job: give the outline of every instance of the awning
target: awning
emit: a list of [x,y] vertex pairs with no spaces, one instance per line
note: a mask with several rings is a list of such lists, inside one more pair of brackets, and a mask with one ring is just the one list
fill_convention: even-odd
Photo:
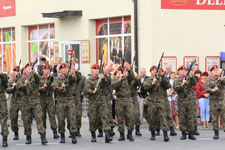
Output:
[[45,18],[61,18],[65,17],[78,16],[82,16],[82,11],[81,10],[77,10],[75,11],[64,11],[60,12],[46,13],[42,13],[42,16]]

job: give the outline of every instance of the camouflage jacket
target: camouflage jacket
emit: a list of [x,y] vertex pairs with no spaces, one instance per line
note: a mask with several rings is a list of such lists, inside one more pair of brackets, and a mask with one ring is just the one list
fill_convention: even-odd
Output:
[[29,82],[28,83],[26,87],[26,90],[28,94],[28,96],[34,96],[39,95],[39,87],[41,76],[34,72],[31,72],[28,77],[26,76],[24,77],[27,77]]
[[71,91],[75,92],[72,94],[77,97],[78,95],[79,97],[79,91],[78,87],[79,83],[80,82],[82,78],[82,74],[80,72],[76,71],[74,75],[76,76],[76,79],[73,85],[73,90]]
[[[43,75],[42,75],[40,79],[39,89],[40,94],[40,96],[52,96],[53,92],[53,90],[52,86],[51,86],[54,80],[54,77],[50,75],[48,77]],[[40,89],[40,88],[44,86],[44,84],[47,84],[47,87],[43,89]]]
[[137,87],[141,85],[141,80],[136,78],[133,78],[135,79],[130,82],[131,94],[132,97],[137,96],[137,89],[138,91]]
[[184,76],[182,76],[178,78],[174,81],[173,86],[173,88],[178,95],[179,99],[179,100],[183,100],[187,99],[188,101],[193,100],[195,101],[196,99],[194,88],[198,81],[198,78],[195,76],[194,76],[188,80],[187,81],[184,85],[185,86],[181,86],[181,85],[183,82]]
[[[72,97],[74,93],[73,88],[75,81],[76,83],[77,78],[73,73],[72,75],[67,77],[63,75],[59,76],[56,78],[54,80],[52,84],[52,87],[58,98],[59,97]],[[66,87],[62,89],[61,87],[63,83],[67,86]]]
[[[223,79],[218,81],[218,77],[212,78],[214,77],[210,77],[205,83],[205,88],[207,93],[208,92],[210,95],[210,101],[223,101],[224,99],[224,93],[225,79],[223,78],[221,78]],[[217,91],[213,92],[211,90],[215,88],[217,86],[219,89]]]
[[[24,93],[24,91],[19,89],[18,86],[14,86],[16,87],[13,89],[12,88],[12,84],[16,81],[16,77],[15,79],[11,78],[12,79],[9,79],[8,83],[8,87],[6,91],[8,94],[12,94],[12,100],[16,100],[18,98],[22,99],[21,98],[23,97]],[[18,79],[17,82],[18,84],[18,81],[21,79]]]
[[162,102],[162,103],[166,101],[164,100],[165,96],[167,96],[167,89],[171,88],[170,82],[169,82],[168,78],[164,75],[162,75],[156,82],[153,86],[152,84],[153,80],[153,78],[151,77],[144,82],[144,88],[149,94],[147,98],[148,101],[153,102]]
[[0,73],[0,94],[4,94],[6,91],[8,84],[8,78],[6,74]]
[[106,79],[103,86],[104,88],[103,87],[103,92],[107,97],[109,100],[110,94],[110,89],[112,80],[110,74],[106,75],[104,75]]

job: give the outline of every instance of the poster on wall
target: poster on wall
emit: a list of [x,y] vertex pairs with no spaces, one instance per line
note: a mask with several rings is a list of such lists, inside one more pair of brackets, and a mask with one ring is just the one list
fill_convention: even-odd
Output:
[[81,50],[82,54],[82,63],[89,63],[90,61],[90,44],[89,40],[84,40],[82,41],[81,42],[81,46],[82,52]]
[[175,56],[164,56],[162,59],[162,63],[161,61],[162,67],[165,71],[167,66],[171,66],[172,67],[172,71],[175,72],[177,71],[177,57]]
[[5,17],[14,16],[16,15],[15,0],[0,0],[0,17]]
[[194,64],[199,64],[199,57],[197,56],[185,56],[183,59],[184,66],[187,68],[191,65],[192,61],[194,61],[196,58],[196,63]]
[[213,65],[218,65],[220,69],[220,57],[218,56],[207,56],[205,59],[205,69],[208,73]]

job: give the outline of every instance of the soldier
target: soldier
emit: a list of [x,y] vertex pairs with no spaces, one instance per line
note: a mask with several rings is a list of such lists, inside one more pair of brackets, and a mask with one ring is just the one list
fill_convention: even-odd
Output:
[[[99,65],[97,64],[95,64],[91,66],[91,70],[92,74],[91,75],[86,81],[84,89],[85,95],[86,93],[89,101],[89,108],[88,112],[89,120],[89,129],[91,133],[92,137],[91,143],[92,142],[96,142],[96,136],[95,132],[97,128],[96,122],[97,124],[99,118],[103,128],[103,129],[105,132],[105,142],[108,143],[112,140],[110,137],[110,128],[108,118],[108,112],[104,90],[105,89],[108,82],[106,76],[105,78],[103,74],[100,75],[99,72]],[[99,85],[100,86],[96,87],[98,81],[101,76],[102,80],[100,80]]]
[[75,109],[75,105],[74,98],[73,93],[74,95],[73,89],[72,91],[74,82],[76,82],[77,78],[75,74],[72,74],[68,72],[68,69],[67,64],[63,63],[59,68],[60,73],[61,75],[54,79],[53,84],[52,82],[52,87],[57,96],[56,97],[57,104],[56,106],[58,121],[58,132],[59,132],[61,136],[61,140],[60,143],[65,143],[65,120],[67,117],[70,122],[69,125],[69,130],[72,136],[72,143],[75,144],[77,143],[76,134],[77,131],[76,126],[75,117],[76,119]]
[[6,74],[0,73],[0,120],[2,132],[1,133],[3,137],[2,147],[6,147],[8,146],[7,139],[8,134],[9,134],[7,122],[8,118],[8,112],[7,107],[5,94],[7,87],[8,82],[8,78]]
[[[134,139],[132,135],[132,133],[134,126],[134,119],[133,108],[134,110],[133,101],[131,95],[131,91],[129,86],[129,82],[130,82],[135,78],[131,75],[131,71],[129,69],[128,71],[121,67],[123,66],[119,66],[117,69],[117,77],[112,80],[112,86],[116,91],[116,112],[118,119],[118,130],[120,133],[120,139],[119,137],[118,141],[123,141],[125,140],[124,131],[124,121],[125,119],[128,130],[127,139],[131,140],[129,141],[134,141]],[[123,73],[122,72],[123,69]]]
[[43,124],[46,130],[46,117],[47,113],[48,113],[50,124],[53,131],[53,138],[58,140],[59,136],[57,133],[57,127],[55,115],[55,108],[53,98],[53,90],[51,86],[54,79],[54,77],[49,74],[50,72],[51,66],[47,64],[43,66],[43,74],[41,77],[39,88],[40,94],[41,103],[43,115]]
[[33,63],[29,62],[31,63],[27,63],[25,67],[25,73],[18,82],[16,86],[17,86],[18,90],[25,90],[27,95],[24,98],[24,103],[26,103],[26,105],[24,105],[23,110],[24,125],[26,138],[26,144],[31,144],[31,133],[32,135],[31,126],[31,109],[32,111],[33,109],[38,131],[38,132],[41,136],[41,141],[42,145],[45,145],[47,143],[46,136],[45,127],[44,129],[42,117],[43,115],[41,105],[41,101],[39,97],[39,92],[40,76],[36,73],[33,70]]
[[157,79],[157,68],[156,66],[152,66],[150,69],[151,76],[144,84],[144,89],[148,91],[149,95],[147,98],[148,102],[148,107],[149,121],[149,129],[151,132],[151,140],[155,140],[155,131],[157,128],[156,123],[157,125],[157,119],[159,119],[160,124],[163,131],[164,139],[165,142],[169,141],[169,138],[167,133],[169,129],[167,124],[165,108],[166,107],[165,103],[164,96],[167,91],[167,89],[171,87],[171,86],[166,77],[165,74],[161,75],[161,70],[160,72]]
[[194,136],[194,129],[195,131],[194,124],[195,106],[196,101],[194,100],[196,99],[195,96],[194,90],[193,90],[198,80],[197,81],[197,77],[194,76],[193,72],[190,72],[189,76],[189,80],[185,80],[186,70],[184,66],[180,66],[178,69],[179,77],[174,81],[174,85],[173,86],[175,91],[178,95],[179,99],[178,100],[178,104],[179,112],[178,112],[180,124],[180,129],[182,133],[181,140],[185,140],[186,138],[186,131],[189,131],[189,136],[188,138],[192,140],[196,140],[196,138]]
[[10,94],[12,94],[12,97],[10,111],[10,118],[12,131],[14,132],[14,136],[13,140],[19,140],[19,136],[18,131],[19,130],[18,125],[18,115],[19,109],[22,113],[23,116],[23,97],[22,99],[24,91],[19,91],[16,86],[16,84],[20,77],[20,73],[19,70],[20,70],[19,66],[15,66],[13,69],[13,72],[11,73],[11,77],[8,83],[7,93]]
[[225,112],[224,93],[224,89],[225,81],[223,76],[222,79],[219,75],[218,67],[219,66],[215,65],[210,69],[210,75],[211,75],[207,81],[206,80],[205,85],[206,93],[207,91],[210,95],[209,100],[210,98],[210,114],[212,121],[213,131],[214,129],[215,134],[213,138],[215,140],[219,139],[219,127],[218,123],[219,113],[220,115],[223,126],[223,129],[225,129],[225,115],[224,117]]

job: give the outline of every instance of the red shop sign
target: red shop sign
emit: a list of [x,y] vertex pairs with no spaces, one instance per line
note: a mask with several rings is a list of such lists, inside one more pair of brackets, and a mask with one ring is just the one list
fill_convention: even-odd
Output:
[[225,0],[161,0],[161,8],[164,9],[195,9],[212,10],[225,10]]
[[67,55],[74,55],[75,51],[73,50],[67,50]]
[[16,16],[14,15],[16,15],[15,0],[0,0],[0,17]]

